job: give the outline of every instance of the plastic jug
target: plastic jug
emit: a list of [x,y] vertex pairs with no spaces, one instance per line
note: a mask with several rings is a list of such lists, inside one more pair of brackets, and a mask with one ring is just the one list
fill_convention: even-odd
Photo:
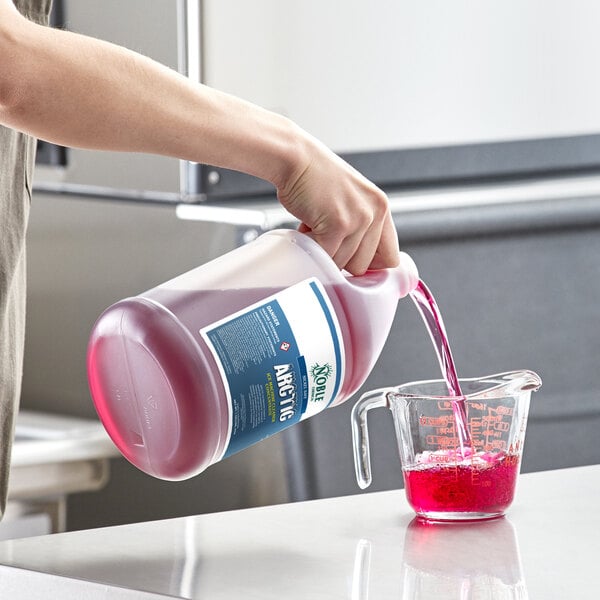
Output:
[[419,275],[412,259],[403,253],[398,267],[352,277],[340,271],[323,249],[309,237],[292,230],[278,230],[265,233],[254,241],[137,296],[123,300],[108,308],[98,319],[91,334],[87,358],[89,386],[100,419],[121,453],[140,470],[162,479],[177,480],[192,477],[219,460],[328,407],[343,403],[362,385],[379,356],[391,327],[398,301],[416,287]]

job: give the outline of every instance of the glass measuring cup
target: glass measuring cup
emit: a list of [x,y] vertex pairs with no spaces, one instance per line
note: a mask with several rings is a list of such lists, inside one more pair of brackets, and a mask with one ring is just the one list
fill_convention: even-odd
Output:
[[[392,411],[401,460],[407,500],[418,516],[430,520],[448,521],[489,519],[503,515],[513,499],[521,461],[531,393],[541,387],[541,378],[531,371],[521,370],[479,378],[460,379],[462,397],[449,396],[445,380],[433,380],[407,383],[396,387],[379,389],[365,393],[354,406],[352,413],[353,444],[356,475],[359,486],[364,489],[372,483],[367,420],[367,412],[373,408],[387,407]],[[470,447],[461,446],[457,433],[456,419],[458,414],[466,414],[466,423],[470,436]],[[457,402],[464,402],[464,411],[455,411]]]

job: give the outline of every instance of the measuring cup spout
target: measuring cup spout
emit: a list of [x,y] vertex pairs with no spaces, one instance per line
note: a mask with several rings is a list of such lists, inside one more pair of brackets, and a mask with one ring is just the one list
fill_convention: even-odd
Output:
[[[502,393],[508,395],[512,395],[524,392],[531,392],[536,391],[542,386],[542,380],[535,372],[528,370],[520,370],[501,373],[482,378],[479,380],[483,385],[488,384],[485,394],[489,394],[493,390],[496,395]],[[475,393],[469,396],[475,399],[479,394]]]
[[352,428],[353,446],[355,470],[357,482],[361,489],[367,488],[372,482],[368,431],[367,420],[367,412],[372,409],[388,406],[387,395],[393,388],[384,388],[364,393],[354,407],[351,415]]
[[542,381],[540,377],[534,372],[527,370],[523,370],[517,373],[518,377],[517,377],[521,391],[536,391],[542,386]]

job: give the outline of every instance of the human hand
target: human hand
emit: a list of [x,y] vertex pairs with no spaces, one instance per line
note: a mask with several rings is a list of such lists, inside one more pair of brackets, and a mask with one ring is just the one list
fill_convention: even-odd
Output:
[[367,269],[379,269],[397,266],[399,262],[398,240],[385,193],[322,144],[313,138],[306,136],[305,140],[302,165],[289,180],[278,188],[278,198],[282,205],[301,221],[299,231],[308,234],[323,247],[339,267],[355,275],[363,274]]

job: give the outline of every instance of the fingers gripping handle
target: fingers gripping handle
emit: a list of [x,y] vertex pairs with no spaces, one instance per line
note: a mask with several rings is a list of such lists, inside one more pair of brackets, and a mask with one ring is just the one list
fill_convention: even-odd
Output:
[[354,406],[351,417],[352,425],[353,446],[355,470],[357,482],[361,489],[366,489],[372,482],[369,443],[367,420],[367,412],[374,408],[386,407],[388,405],[387,400],[387,393],[391,391],[391,388],[384,388],[365,393]]

